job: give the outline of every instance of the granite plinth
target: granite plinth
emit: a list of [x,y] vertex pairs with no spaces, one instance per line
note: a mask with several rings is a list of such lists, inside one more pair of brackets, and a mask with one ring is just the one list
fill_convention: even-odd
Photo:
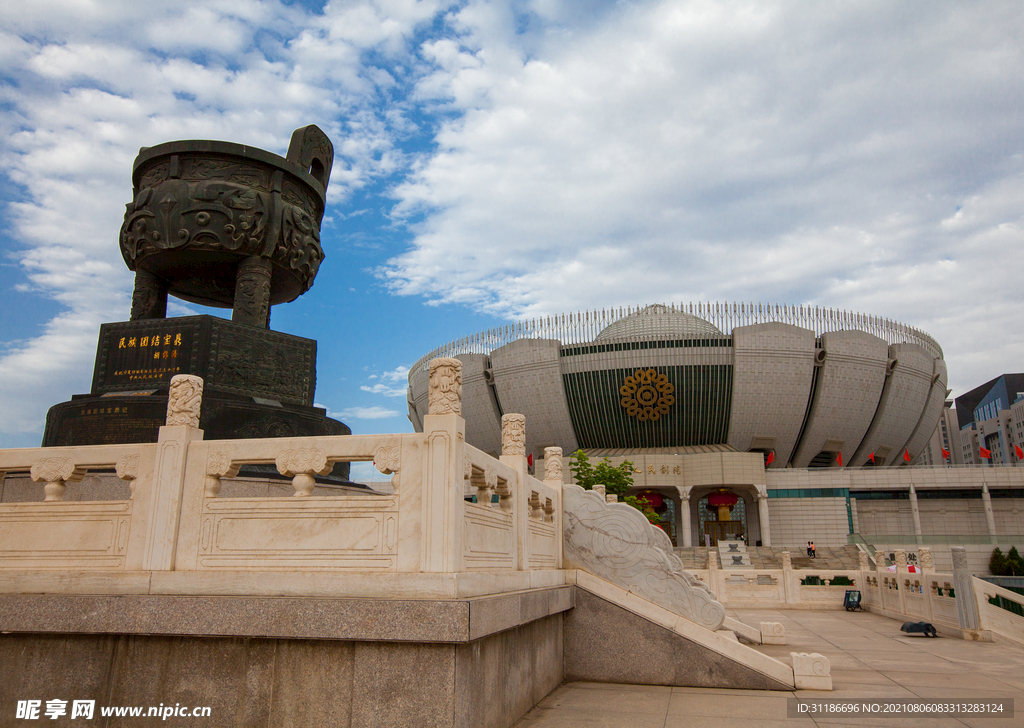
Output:
[[[77,395],[70,401],[55,405],[48,411],[42,446],[49,447],[155,442],[166,417],[168,393],[165,387],[149,393],[99,396]],[[211,393],[204,396],[200,416],[200,424],[205,440],[270,438],[281,437],[314,437],[352,434],[350,428],[343,423],[327,417],[323,408],[287,404],[258,402],[253,399]],[[271,466],[243,466],[243,475],[276,477],[277,467]],[[349,463],[337,463],[328,479],[348,481]]]
[[[199,425],[206,440],[347,435],[352,432],[345,424],[326,417],[326,410],[313,406],[316,379],[316,341],[207,315],[163,319],[147,319],[101,325],[91,394],[74,396],[71,401],[58,404],[48,410],[43,447],[156,442],[159,429],[165,422],[170,381],[178,373],[202,377],[204,389]],[[348,481],[349,464],[337,463],[329,478],[339,482]],[[244,473],[253,476],[277,475],[275,467],[246,466]]]

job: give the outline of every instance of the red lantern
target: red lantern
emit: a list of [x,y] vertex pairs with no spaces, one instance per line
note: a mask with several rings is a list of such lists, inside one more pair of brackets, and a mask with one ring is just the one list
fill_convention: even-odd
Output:
[[646,491],[638,494],[638,500],[644,500],[653,508],[657,508],[663,505],[664,499],[661,494],[653,491]]
[[738,497],[736,494],[729,492],[717,492],[708,496],[708,507],[717,508],[725,506],[730,507],[734,506],[738,501]]

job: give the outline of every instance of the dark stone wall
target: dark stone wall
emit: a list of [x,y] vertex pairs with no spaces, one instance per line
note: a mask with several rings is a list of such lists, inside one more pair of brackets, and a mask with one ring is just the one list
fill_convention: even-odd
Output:
[[70,719],[71,700],[96,699],[96,712],[89,726],[154,725],[154,718],[101,718],[100,706],[152,706],[164,705],[211,706],[210,718],[171,718],[175,725],[259,727],[308,726],[391,728],[395,726],[508,728],[562,681],[562,614],[556,614],[464,644],[107,635],[0,634],[0,726],[24,725],[14,717],[17,700],[67,699],[69,716],[45,722],[49,725],[78,725]]
[[575,609],[565,613],[564,628],[564,660],[565,680],[674,686],[783,690],[792,689],[754,670],[693,642],[676,633],[577,587]]

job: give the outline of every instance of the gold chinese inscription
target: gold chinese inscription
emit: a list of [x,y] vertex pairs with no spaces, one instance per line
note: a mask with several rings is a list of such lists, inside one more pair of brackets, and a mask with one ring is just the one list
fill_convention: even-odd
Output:
[[[149,346],[156,347],[161,345],[161,335],[156,335],[152,336],[146,336],[139,339],[135,337],[120,337],[118,345],[118,349],[123,349]],[[180,346],[182,343],[182,337],[180,333],[162,335],[162,346],[171,346],[173,341],[173,346]]]
[[656,421],[668,413],[671,406],[675,402],[674,387],[668,380],[666,375],[657,373],[654,368],[638,369],[632,374],[626,377],[624,383],[620,388],[621,406],[626,409],[628,415],[642,421],[650,420]]

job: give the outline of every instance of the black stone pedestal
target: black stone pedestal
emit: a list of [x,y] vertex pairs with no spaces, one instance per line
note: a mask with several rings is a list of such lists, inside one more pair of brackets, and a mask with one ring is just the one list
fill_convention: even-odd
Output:
[[[175,374],[193,374],[205,380],[199,424],[206,440],[339,435],[352,434],[345,424],[327,417],[324,409],[312,405],[316,379],[316,341],[203,315],[169,319],[155,319],[105,324],[101,328],[91,393],[54,406],[48,411],[43,447],[125,443],[155,442],[165,420],[170,380]],[[349,463],[337,463],[328,480],[347,483]],[[260,475],[276,474],[276,468],[244,468]]]

